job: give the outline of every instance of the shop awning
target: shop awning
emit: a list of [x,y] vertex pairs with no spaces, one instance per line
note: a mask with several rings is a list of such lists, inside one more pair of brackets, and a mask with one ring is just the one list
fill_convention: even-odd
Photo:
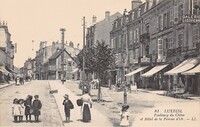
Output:
[[71,73],[75,73],[80,69],[76,68],[74,69],[73,69]]
[[182,73],[180,74],[187,75],[195,75],[196,73],[200,73],[200,64],[198,65],[194,68],[188,71]]
[[10,72],[6,70],[3,66],[0,66],[0,71],[6,75],[10,74]]
[[145,73],[140,76],[144,77],[150,77],[154,75],[156,73],[160,71],[169,65],[167,64],[165,65],[159,65],[152,68],[152,69]]
[[141,67],[125,75],[127,77],[131,76],[147,68],[149,66],[143,66],[145,67]]
[[165,75],[176,75],[180,73],[184,72],[192,68],[198,64],[198,60],[195,58],[190,58],[192,59],[188,59],[184,61],[180,64],[174,68],[167,72],[165,72]]

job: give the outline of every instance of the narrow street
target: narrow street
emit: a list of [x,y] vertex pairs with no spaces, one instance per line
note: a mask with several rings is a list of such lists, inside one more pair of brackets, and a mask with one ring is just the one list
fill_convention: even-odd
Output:
[[[1,127],[14,126],[22,126],[26,127],[35,126],[46,126],[50,127],[61,126],[59,127],[63,126],[61,118],[58,111],[57,106],[54,99],[53,95],[49,94],[49,85],[47,81],[30,81],[32,82],[27,82],[23,85],[17,86],[13,85],[2,89],[0,89],[0,107],[1,111],[0,116],[0,125]],[[25,119],[25,115],[23,118],[23,122],[21,123],[15,123],[13,122],[12,111],[12,107],[13,99],[15,98],[19,98],[25,99],[27,95],[31,95],[33,96],[35,95],[38,94],[40,99],[42,103],[42,106],[40,120],[42,122],[36,123],[34,123],[34,115],[33,117],[32,115],[32,120],[33,122],[31,124],[30,122],[26,123]]]

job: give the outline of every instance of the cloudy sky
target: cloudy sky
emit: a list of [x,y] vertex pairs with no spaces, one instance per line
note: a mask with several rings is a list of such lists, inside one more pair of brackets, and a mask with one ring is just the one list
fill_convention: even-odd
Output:
[[[40,41],[47,41],[49,46],[53,41],[60,41],[61,37],[60,28],[66,28],[65,37],[65,41],[73,41],[76,46],[79,42],[82,46],[82,19],[84,15],[86,18],[87,26],[91,26],[92,17],[93,15],[97,16],[97,21],[104,19],[105,11],[110,11],[111,15],[117,12],[123,13],[123,9],[131,10],[131,0],[0,0],[0,21],[7,21],[9,29],[13,43],[17,43],[17,53],[15,54],[14,65],[18,67],[22,67],[25,60],[29,57],[34,58],[35,56],[35,51],[38,50]],[[34,40],[34,43],[31,41]]]

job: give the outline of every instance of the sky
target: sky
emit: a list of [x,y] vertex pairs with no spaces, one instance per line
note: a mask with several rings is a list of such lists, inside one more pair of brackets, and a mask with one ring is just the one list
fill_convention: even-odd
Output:
[[[124,9],[131,10],[131,0],[0,0],[0,21],[7,21],[9,31],[11,34],[11,40],[13,43],[17,43],[17,53],[15,53],[14,62],[15,67],[22,67],[25,61],[29,58],[34,58],[36,54],[35,52],[39,49],[39,45],[40,41],[47,41],[47,45],[51,45],[52,41],[61,41],[61,35],[60,28],[66,28],[65,37],[65,41],[69,42],[70,41],[74,41],[75,47],[79,43],[82,47],[83,33],[83,26],[82,28],[83,20],[82,21],[84,15],[86,18],[86,27],[90,26],[92,22],[92,17],[94,14],[97,18],[97,22],[103,20],[105,17],[105,11],[110,11],[111,15],[117,12],[123,13]],[[34,40],[34,42],[31,41]]]

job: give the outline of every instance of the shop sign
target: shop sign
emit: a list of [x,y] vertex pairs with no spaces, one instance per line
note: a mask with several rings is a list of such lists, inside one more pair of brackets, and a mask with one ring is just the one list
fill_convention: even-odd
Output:
[[200,23],[200,15],[183,15],[183,17],[182,22],[189,23]]
[[143,56],[141,59],[141,63],[150,63],[150,58],[146,57],[147,56]]

